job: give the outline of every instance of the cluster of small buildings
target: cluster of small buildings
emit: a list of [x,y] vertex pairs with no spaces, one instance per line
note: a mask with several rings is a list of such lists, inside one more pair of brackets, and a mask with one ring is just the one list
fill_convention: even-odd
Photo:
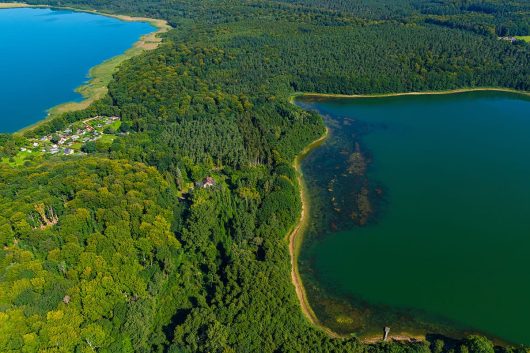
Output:
[[97,116],[80,122],[74,123],[69,127],[63,131],[57,131],[56,133],[29,140],[31,146],[23,147],[19,151],[29,153],[39,151],[43,153],[71,155],[79,151],[80,147],[86,142],[95,141],[101,138],[104,134],[104,129],[110,125],[120,120],[118,116],[106,117]]
[[518,39],[512,36],[506,36],[504,37],[499,37],[500,40],[503,40],[508,41],[512,43],[516,42],[517,40]]

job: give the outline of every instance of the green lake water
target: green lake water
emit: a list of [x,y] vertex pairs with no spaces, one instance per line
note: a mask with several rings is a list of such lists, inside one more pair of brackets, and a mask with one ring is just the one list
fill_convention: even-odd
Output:
[[[331,133],[329,139],[305,159],[302,166],[311,202],[309,228],[305,237],[300,259],[300,269],[313,309],[324,323],[338,332],[363,335],[379,333],[386,324],[394,332],[443,333],[454,337],[476,331],[508,342],[530,344],[530,118],[530,99],[520,95],[498,92],[473,92],[460,94],[351,99],[333,99],[299,98],[296,103],[307,109],[317,110],[324,116]],[[369,210],[361,223],[362,205],[369,199]]]

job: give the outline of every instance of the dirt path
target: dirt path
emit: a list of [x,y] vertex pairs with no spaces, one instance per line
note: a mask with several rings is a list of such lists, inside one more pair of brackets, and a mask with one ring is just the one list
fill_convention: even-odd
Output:
[[23,3],[0,3],[0,9],[17,8],[28,7],[28,5]]

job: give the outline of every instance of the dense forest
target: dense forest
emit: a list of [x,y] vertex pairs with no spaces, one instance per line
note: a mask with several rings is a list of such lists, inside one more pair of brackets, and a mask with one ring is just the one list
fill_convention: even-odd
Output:
[[431,352],[525,352],[524,348],[494,347],[490,340],[477,336],[455,339],[431,335],[423,342],[383,342],[371,345],[363,344],[354,336],[334,339],[310,324],[302,314],[291,280],[287,236],[298,220],[301,207],[294,157],[307,145],[325,132],[321,117],[290,104],[289,97],[295,92],[347,93],[375,93],[450,89],[464,87],[503,87],[530,91],[530,46],[524,42],[499,40],[498,36],[528,34],[530,3],[523,1],[317,0],[178,0],[170,1],[140,0],[30,0],[31,4],[48,4],[167,19],[174,29],[164,35],[162,46],[122,64],[109,87],[109,95],[82,111],[66,113],[22,134],[0,135],[0,157],[12,157],[26,138],[54,132],[72,122],[99,114],[121,116],[124,135],[82,157],[40,157],[15,167],[0,163],[0,346],[0,352]]

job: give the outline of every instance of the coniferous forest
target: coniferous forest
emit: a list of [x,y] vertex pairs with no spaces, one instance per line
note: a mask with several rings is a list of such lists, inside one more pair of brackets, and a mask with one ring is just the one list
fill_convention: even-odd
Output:
[[[455,340],[431,334],[424,342],[384,342],[370,345],[361,343],[356,337],[333,338],[311,324],[302,314],[291,280],[287,236],[299,219],[301,204],[297,174],[292,164],[296,155],[325,132],[322,117],[292,105],[288,98],[296,92],[360,94],[440,90],[479,87],[498,87],[530,91],[530,44],[503,40],[498,37],[530,35],[530,3],[525,0],[170,0],[31,0],[27,3],[98,10],[103,12],[166,19],[172,27],[159,47],[123,63],[110,84],[108,94],[85,110],[66,113],[21,134],[0,135],[0,157],[12,158],[28,138],[61,130],[73,122],[96,115],[120,115],[122,134],[111,143],[98,145],[86,156],[73,157],[55,156],[30,158],[18,167],[0,162],[0,352],[351,352],[384,352],[461,353],[526,352],[524,347],[499,347],[479,335]],[[215,182],[207,188],[203,182],[209,179]]]

